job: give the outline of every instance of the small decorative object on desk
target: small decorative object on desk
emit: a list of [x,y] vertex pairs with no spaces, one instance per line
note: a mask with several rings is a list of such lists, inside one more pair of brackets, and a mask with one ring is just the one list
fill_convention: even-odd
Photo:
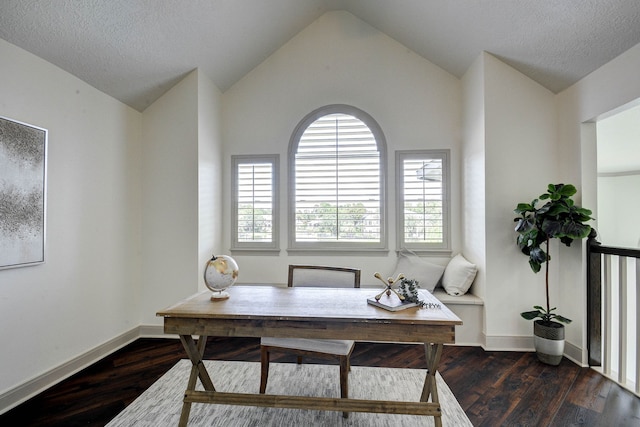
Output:
[[398,298],[394,296],[384,294],[378,299],[373,297],[367,299],[368,304],[376,306],[384,309],[390,311],[397,311],[402,310],[413,307],[417,307],[418,303],[403,301]]
[[426,302],[419,299],[419,295],[418,291],[419,287],[419,281],[412,279],[407,279],[403,277],[401,280],[399,287],[399,293],[404,296],[404,301],[414,303],[419,306],[423,308],[440,309],[441,305],[436,303]]
[[[441,308],[440,304],[427,302],[420,300],[418,290],[419,288],[418,281],[405,278],[403,274],[399,274],[396,279],[389,277],[386,283],[378,272],[373,275],[386,284],[385,290],[379,294],[372,298],[368,298],[367,302],[372,305],[391,311],[397,311],[413,307],[437,309]],[[400,280],[398,291],[394,290],[391,286]]]
[[391,297],[392,292],[398,297],[400,301],[404,301],[404,296],[400,295],[393,287],[394,283],[404,278],[404,276],[401,272],[395,279],[392,277],[388,277],[386,281],[382,278],[381,273],[375,272],[374,277],[378,279],[385,285],[385,289],[380,293],[374,297],[376,301],[380,301],[381,297],[386,293],[387,297]]
[[225,290],[232,286],[236,281],[238,276],[238,266],[236,262],[232,257],[224,255],[217,256],[213,255],[211,259],[207,262],[204,273],[204,279],[206,287],[213,292],[210,300],[217,301],[229,298],[229,293]]

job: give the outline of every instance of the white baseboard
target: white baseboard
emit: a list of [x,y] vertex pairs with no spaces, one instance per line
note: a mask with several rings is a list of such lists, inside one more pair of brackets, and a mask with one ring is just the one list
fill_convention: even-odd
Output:
[[174,336],[165,334],[163,325],[141,325],[139,328],[139,337],[146,338],[164,338],[179,337],[176,335]]
[[[485,334],[483,349],[487,351],[511,351],[518,352],[522,351],[527,352],[531,352],[535,351],[532,336],[486,336]],[[583,361],[583,352],[582,348],[565,340],[564,356],[578,365],[583,367],[587,366]]]
[[4,413],[25,401],[100,360],[119,349],[136,340],[140,336],[139,327],[136,327],[58,366],[19,385],[1,394],[0,395],[0,414]]
[[588,363],[585,358],[585,355],[582,348],[575,345],[575,344],[565,341],[564,356],[566,357],[578,365],[582,367],[588,367]]
[[532,336],[488,336],[483,333],[484,337],[484,343],[483,348],[488,351],[534,351],[533,338]]

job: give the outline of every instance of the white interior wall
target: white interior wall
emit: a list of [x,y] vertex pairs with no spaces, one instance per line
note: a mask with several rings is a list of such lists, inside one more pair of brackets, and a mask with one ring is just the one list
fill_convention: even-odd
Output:
[[[529,202],[544,192],[548,184],[559,180],[556,161],[557,151],[554,94],[486,52],[484,57],[485,122],[486,194],[486,256],[487,264],[485,306],[487,313],[486,331],[488,347],[498,349],[504,346],[513,347],[513,341],[502,342],[505,337],[528,337],[520,345],[526,348],[531,348],[532,323],[520,317],[519,313],[531,309],[534,304],[545,305],[544,273],[534,274],[529,266],[527,257],[520,253],[515,243],[516,235],[514,231],[513,212],[518,202]],[[552,273],[551,280],[552,303],[557,292]],[[552,272],[558,266],[551,262]]]
[[636,107],[625,110],[605,119],[598,120],[597,125],[598,185],[598,239],[603,245],[636,248],[640,243],[640,228],[637,224],[637,213],[640,209],[640,175],[637,164],[640,157],[640,146],[637,142],[640,138],[640,107]]
[[0,339],[2,343],[2,367],[0,371],[0,395],[32,378],[58,367],[140,324],[138,287],[140,256],[140,205],[141,189],[139,167],[141,156],[141,114],[47,62],[0,39],[0,115],[48,129],[49,135],[47,159],[48,167],[46,251],[44,265],[0,271]]
[[[213,254],[225,253],[222,244],[222,213],[223,209],[221,188],[225,182],[222,175],[222,168],[223,160],[222,156],[221,93],[217,87],[202,73],[198,72],[198,216],[199,220],[198,233],[198,267],[202,269]],[[201,274],[199,280],[199,289],[205,289],[203,275]]]
[[194,71],[143,112],[142,203],[142,234],[141,274],[142,294],[140,313],[142,324],[159,324],[161,319],[155,317],[156,312],[196,292],[199,284],[198,265],[199,256],[198,239],[199,214],[198,169],[198,71]]
[[640,227],[638,223],[638,213],[640,209],[640,175],[628,175],[599,177],[597,190],[598,194],[598,239],[603,245],[636,248],[640,247]]
[[[347,12],[329,12],[318,19],[272,55],[223,95],[223,118],[225,149],[225,177],[229,175],[229,159],[232,154],[279,154],[281,168],[280,241],[281,251],[279,256],[253,256],[233,254],[240,267],[239,281],[285,283],[288,263],[323,263],[339,265],[357,265],[363,269],[363,285],[380,285],[373,275],[378,270],[384,275],[392,274],[396,264],[395,229],[389,228],[389,254],[384,256],[303,256],[287,256],[287,152],[291,135],[299,121],[308,113],[323,105],[336,104],[349,104],[368,112],[382,127],[387,143],[387,164],[388,224],[394,224],[394,160],[395,150],[450,148],[452,163],[452,239],[454,252],[460,250],[460,186],[461,92],[460,81]],[[230,224],[230,184],[223,185],[224,199],[224,224]],[[230,229],[223,235],[225,251],[230,247]]]
[[461,162],[462,206],[463,215],[462,220],[462,251],[469,260],[479,266],[478,272],[470,292],[484,299],[486,294],[486,220],[485,177],[486,173],[485,144],[485,101],[484,78],[484,56],[480,55],[465,74],[462,79],[463,91],[463,134]]
[[[560,169],[564,180],[575,183],[582,189],[578,203],[594,211],[594,217],[598,219],[597,162],[596,138],[588,137],[585,127],[589,127],[587,123],[640,97],[640,81],[637,77],[637,71],[640,67],[640,44],[630,49],[566,90],[557,95],[558,108],[560,152],[559,159],[565,166]],[[568,317],[582,319],[583,326],[586,318],[586,294],[584,285],[586,273],[583,262],[584,251],[577,250],[565,251],[561,254],[563,266],[568,267],[559,272],[560,279],[564,285],[560,291],[561,304],[569,309]],[[586,361],[586,331],[582,328],[577,328],[572,325],[567,330],[567,340],[576,343],[581,343],[582,361]],[[597,229],[597,219],[595,223]]]
[[640,98],[613,111],[605,118],[599,118],[597,122],[597,162],[599,175],[640,174],[640,148],[637,142],[640,138]]

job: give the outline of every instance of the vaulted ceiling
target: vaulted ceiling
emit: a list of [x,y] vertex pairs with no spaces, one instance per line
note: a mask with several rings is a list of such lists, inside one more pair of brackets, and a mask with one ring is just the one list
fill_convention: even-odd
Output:
[[640,42],[640,2],[634,0],[268,0],[1,0],[0,5],[0,38],[35,54],[138,110],[142,111],[194,68],[199,68],[224,92],[304,28],[329,10],[346,10],[455,76],[460,78],[482,51],[489,52],[554,92],[560,91]]

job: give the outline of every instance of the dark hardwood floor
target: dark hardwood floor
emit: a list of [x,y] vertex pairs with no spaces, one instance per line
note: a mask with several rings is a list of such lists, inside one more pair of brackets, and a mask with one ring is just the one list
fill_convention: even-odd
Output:
[[[557,368],[538,363],[534,353],[504,352],[487,352],[477,347],[447,346],[444,350],[440,367],[441,374],[459,401],[474,426],[640,426],[640,399],[589,368],[582,368],[565,359]],[[186,356],[178,340],[166,339],[140,339],[8,412],[0,416],[0,426],[103,426],[130,403],[180,359]],[[423,346],[374,343],[357,343],[352,358],[352,365],[426,368]],[[259,361],[259,340],[252,338],[209,338],[205,359]],[[294,358],[273,358],[275,362],[294,362]]]

